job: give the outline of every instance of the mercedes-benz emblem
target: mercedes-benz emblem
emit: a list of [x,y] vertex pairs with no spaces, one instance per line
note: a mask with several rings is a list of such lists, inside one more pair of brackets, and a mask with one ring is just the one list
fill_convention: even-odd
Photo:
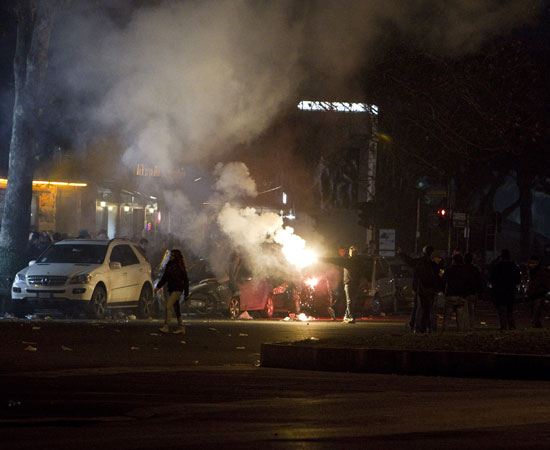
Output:
[[48,277],[44,277],[43,279],[42,277],[42,284],[45,285],[49,285],[50,283],[50,279]]

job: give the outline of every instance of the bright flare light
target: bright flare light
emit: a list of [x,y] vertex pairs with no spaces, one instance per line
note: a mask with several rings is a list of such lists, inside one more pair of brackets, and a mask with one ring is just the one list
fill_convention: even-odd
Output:
[[274,238],[275,242],[279,243],[282,247],[282,252],[289,263],[290,263],[301,269],[310,265],[317,261],[317,255],[312,250],[306,249],[306,241],[302,238],[294,233],[294,229],[291,227],[285,227],[276,231]]
[[301,269],[310,265],[317,261],[317,255],[311,250],[305,249],[305,241],[297,235],[291,235],[287,241],[282,244],[282,251],[287,261]]
[[313,288],[318,284],[319,280],[319,278],[317,277],[310,277],[304,281],[305,284],[311,288]]
[[302,313],[301,313],[297,316],[298,320],[306,322],[307,321],[311,320],[306,314]]

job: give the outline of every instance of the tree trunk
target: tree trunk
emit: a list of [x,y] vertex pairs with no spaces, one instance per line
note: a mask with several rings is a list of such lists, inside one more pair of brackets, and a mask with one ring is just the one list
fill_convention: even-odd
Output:
[[46,67],[52,22],[51,15],[52,5],[49,0],[20,0],[17,6],[18,24],[16,48],[14,62],[15,100],[14,104],[12,134],[10,145],[8,181],[0,233],[0,274],[11,276],[26,263],[25,251],[30,229],[30,214],[34,165],[40,144],[41,95]]

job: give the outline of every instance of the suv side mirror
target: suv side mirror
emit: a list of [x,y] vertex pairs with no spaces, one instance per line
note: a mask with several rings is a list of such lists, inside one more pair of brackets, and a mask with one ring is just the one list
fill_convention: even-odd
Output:
[[36,260],[32,260],[28,262],[28,266],[30,266],[36,263]]
[[113,261],[109,263],[109,265],[110,269],[114,270],[121,269],[122,267],[121,262],[115,261]]

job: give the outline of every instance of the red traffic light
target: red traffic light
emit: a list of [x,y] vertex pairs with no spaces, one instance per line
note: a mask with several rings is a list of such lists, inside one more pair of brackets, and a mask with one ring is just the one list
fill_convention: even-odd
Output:
[[445,209],[439,209],[437,212],[437,214],[441,216],[445,216],[447,212],[446,211]]

